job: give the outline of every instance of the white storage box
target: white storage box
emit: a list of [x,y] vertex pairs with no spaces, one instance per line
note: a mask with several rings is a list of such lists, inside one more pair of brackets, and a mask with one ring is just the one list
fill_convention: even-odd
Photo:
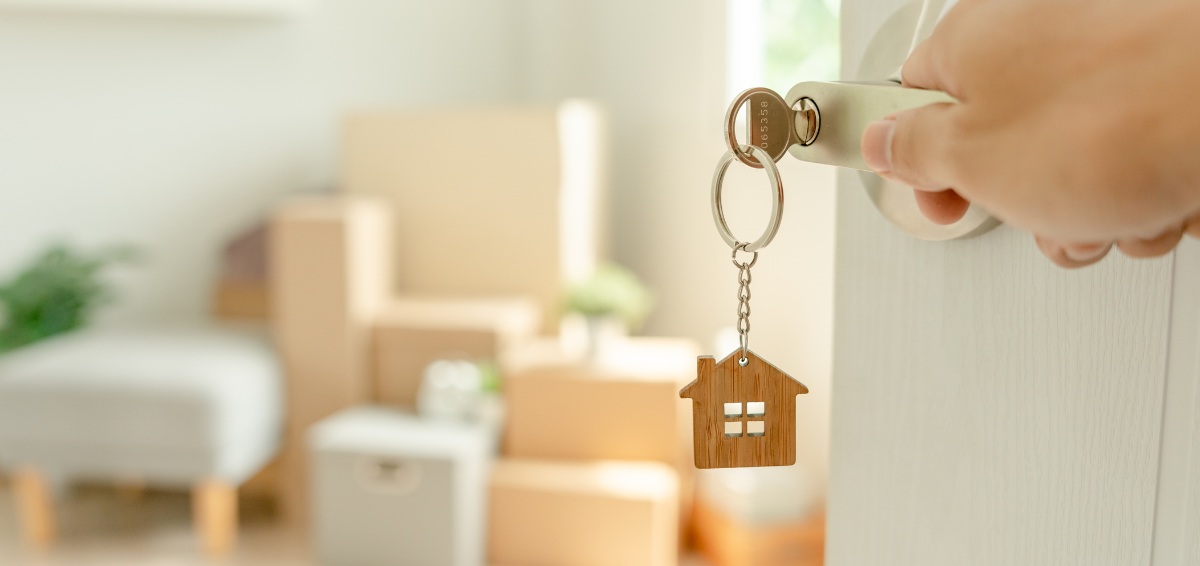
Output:
[[311,452],[313,523],[317,549],[321,563],[330,566],[479,566],[483,564],[486,488],[494,434],[485,426],[422,419],[399,411],[372,407],[344,410],[314,425],[308,437]]

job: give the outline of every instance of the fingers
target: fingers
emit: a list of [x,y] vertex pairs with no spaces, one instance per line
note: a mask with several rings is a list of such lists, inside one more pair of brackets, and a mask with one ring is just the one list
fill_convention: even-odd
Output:
[[[945,189],[951,184],[912,170],[900,172],[895,171],[896,126],[882,121],[870,124],[864,134],[862,145],[864,160],[878,173],[888,178],[902,182],[906,178],[911,180],[923,179],[923,183],[914,194],[919,209],[926,218],[939,225],[947,225],[958,221],[965,215],[970,204],[953,190]],[[901,70],[904,86],[924,89],[945,90],[935,67],[932,56],[933,42],[927,39],[919,44],[910,55]],[[902,143],[910,144],[903,151],[912,152],[913,136],[907,133],[902,135]],[[928,167],[910,156],[903,159],[905,163],[917,163],[917,168]],[[915,126],[909,122],[906,126],[911,131]],[[909,186],[916,186],[915,182],[908,182]],[[931,187],[943,190],[927,190]]]
[[1200,212],[1188,218],[1185,222],[1185,232],[1193,238],[1200,239]]
[[[1113,242],[1101,243],[1068,243],[1036,237],[1037,245],[1044,255],[1057,265],[1067,268],[1079,268],[1094,264],[1104,258],[1114,244]],[[1133,258],[1150,258],[1165,255],[1175,248],[1184,234],[1185,225],[1181,224],[1167,230],[1152,238],[1128,238],[1118,239],[1115,243],[1124,254]]]
[[1058,266],[1071,269],[1085,267],[1093,264],[1104,258],[1112,247],[1112,242],[1104,243],[1067,244],[1039,237],[1035,237],[1036,244],[1042,253],[1049,259]]
[[954,142],[951,135],[954,107],[949,104],[934,104],[898,113],[886,119],[870,123],[865,129],[860,143],[860,147],[864,161],[874,172],[886,178],[911,187],[928,191],[942,191],[954,185],[951,172],[953,165],[950,158],[950,151]]
[[946,161],[948,152],[945,132],[951,107],[947,105],[932,105],[903,112],[884,120],[873,122],[864,130],[861,146],[864,161],[878,174],[886,178],[918,189],[915,193],[916,202],[923,215],[936,224],[945,225],[955,223],[967,213],[970,203],[948,187],[953,186]]
[[1118,239],[1116,243],[1122,252],[1129,257],[1140,258],[1158,257],[1166,254],[1175,248],[1183,236],[1184,227],[1182,224],[1167,230],[1154,238],[1146,239],[1134,238]]
[[971,204],[952,189],[934,192],[918,190],[914,190],[916,201],[919,209],[925,217],[936,224],[943,225],[948,225],[958,221],[965,215]]
[[930,90],[946,90],[934,63],[933,52],[933,40],[927,39],[917,45],[907,59],[901,69],[902,86]]

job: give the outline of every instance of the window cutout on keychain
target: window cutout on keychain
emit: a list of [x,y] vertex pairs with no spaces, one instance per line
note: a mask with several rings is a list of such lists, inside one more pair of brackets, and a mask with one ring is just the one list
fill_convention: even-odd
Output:
[[728,421],[724,423],[725,435],[727,437],[742,437],[742,421]]
[[746,426],[747,436],[756,437],[765,436],[765,421],[747,421]]

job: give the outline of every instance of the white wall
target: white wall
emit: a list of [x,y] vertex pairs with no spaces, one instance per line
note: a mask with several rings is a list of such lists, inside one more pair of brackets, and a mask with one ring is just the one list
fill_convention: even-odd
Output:
[[118,242],[134,243],[149,252],[149,264],[126,271],[121,303],[109,312],[114,319],[191,318],[206,312],[219,244],[260,217],[278,194],[327,188],[335,182],[335,136],[338,118],[348,106],[474,103],[512,99],[516,90],[512,3],[487,0],[436,1],[339,0],[327,2],[313,18],[277,21],[136,16],[35,15],[0,12],[0,250],[0,274],[8,275],[48,240],[61,239],[87,246]]

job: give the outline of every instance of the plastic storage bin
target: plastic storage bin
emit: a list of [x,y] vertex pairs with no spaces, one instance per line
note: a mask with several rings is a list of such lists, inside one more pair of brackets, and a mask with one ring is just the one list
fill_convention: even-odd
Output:
[[484,558],[484,540],[489,463],[493,452],[493,434],[487,426],[424,420],[396,410],[372,407],[344,410],[314,425],[308,436],[311,453],[313,521],[316,546],[321,563],[330,566],[482,566]]

